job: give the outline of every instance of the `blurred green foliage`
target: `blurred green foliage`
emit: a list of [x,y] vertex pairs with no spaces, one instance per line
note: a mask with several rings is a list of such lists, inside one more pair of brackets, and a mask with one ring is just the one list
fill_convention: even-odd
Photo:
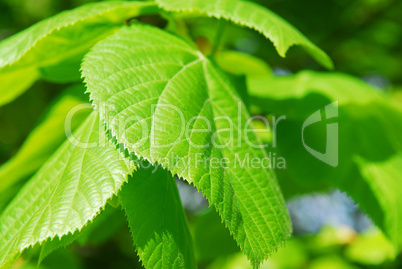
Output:
[[[338,0],[321,1],[317,0],[300,1],[296,0],[285,0],[263,1],[255,1],[266,6],[294,25],[333,59],[336,70],[365,79],[386,93],[396,108],[402,110],[402,0],[360,0],[356,1]],[[319,234],[297,235],[283,248],[264,264],[261,268],[337,268],[402,268],[402,258],[382,234],[374,229],[358,234],[348,227],[340,228],[325,227]],[[142,268],[134,251],[123,213],[118,209],[110,207],[101,215],[105,220],[95,221],[97,233],[87,231],[80,235],[80,239],[66,249],[62,248],[51,254],[37,267],[41,249],[37,247],[29,250],[15,263],[14,268]],[[0,135],[0,164],[4,163],[18,152],[31,130],[40,125],[41,121],[51,109],[52,103],[63,95],[64,85],[40,81],[11,104],[0,107],[1,130]],[[322,69],[305,52],[297,48],[292,48],[285,59],[278,56],[270,42],[253,31],[228,24],[221,41],[222,47],[232,51],[240,51],[260,57],[263,63],[250,62],[250,66],[242,66],[243,70],[227,70],[240,74],[247,74],[247,70],[259,70],[260,74],[281,73],[295,73],[303,69]],[[212,209],[196,213],[188,212],[189,220],[200,268],[249,268],[249,264]],[[56,1],[52,0],[0,0],[0,40],[60,11],[78,6],[91,1],[81,0]],[[184,31],[189,31],[201,50],[210,52],[217,31],[210,24],[215,23],[214,19],[197,20],[183,18]],[[227,64],[227,69],[234,68],[230,60],[249,56],[235,52],[224,55],[221,65]],[[294,102],[280,105],[280,109],[287,108],[295,116],[293,124],[299,124],[297,117],[301,114]],[[362,108],[345,109],[345,113],[364,110],[371,111],[377,108],[370,105]],[[387,123],[391,120],[386,116],[381,120],[375,115],[367,120],[372,124],[376,120]],[[323,102],[313,98],[318,105],[309,109],[308,113],[322,106]],[[356,140],[351,137],[345,150],[349,150]],[[297,159],[305,157],[289,155],[291,165],[293,156]],[[289,196],[295,195],[291,188],[287,188]],[[317,190],[328,189],[327,183]],[[356,126],[354,121],[349,127],[353,130]],[[377,142],[365,141],[371,145]],[[264,137],[268,142],[272,137]],[[364,152],[371,157],[371,152]],[[296,127],[289,125],[290,130]]]
[[[359,234],[347,226],[335,228],[330,226],[324,226],[318,234],[307,234],[295,236],[282,248],[269,259],[260,266],[264,269],[289,269],[302,268],[311,269],[332,268],[337,269],[378,268],[397,269],[402,266],[402,257],[395,258],[396,254],[392,245],[377,229],[373,228]],[[86,229],[77,242],[64,249],[64,248],[55,251],[42,261],[39,268],[55,268],[59,266],[65,266],[65,268],[143,268],[138,261],[132,247],[128,229],[121,210],[110,207],[95,220],[94,228]],[[199,262],[199,268],[216,269],[247,269],[251,267],[245,255],[241,253],[225,228],[216,212],[212,209],[208,209],[199,214],[190,221],[190,225]],[[16,263],[13,268],[35,268],[41,249],[37,247],[26,252]],[[106,234],[99,233],[106,230]]]

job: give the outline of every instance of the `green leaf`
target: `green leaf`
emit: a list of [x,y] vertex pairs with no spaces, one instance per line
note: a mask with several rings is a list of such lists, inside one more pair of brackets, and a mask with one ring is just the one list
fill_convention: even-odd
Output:
[[74,134],[75,142],[71,138],[62,145],[50,159],[21,190],[0,216],[0,267],[9,265],[20,252],[27,248],[50,238],[59,237],[79,230],[95,217],[106,204],[107,200],[116,194],[132,169],[131,165],[115,150],[116,146],[107,140],[104,127],[100,122],[97,113],[93,112]]
[[[167,169],[194,184],[218,210],[227,227],[252,262],[256,266],[279,246],[282,245],[291,232],[291,226],[284,202],[274,174],[270,169],[252,167],[247,160],[267,161],[267,157],[262,149],[254,147],[259,143],[251,131],[246,138],[244,125],[249,117],[247,110],[227,77],[211,62],[184,41],[172,35],[153,27],[138,24],[131,27],[125,27],[115,34],[98,43],[85,57],[82,68],[87,86],[95,105],[95,109],[99,111],[119,143],[123,143],[128,150],[153,163],[157,162]],[[243,168],[237,161],[246,162]]]
[[181,12],[197,14],[229,20],[237,24],[256,30],[272,41],[280,56],[284,57],[289,48],[295,45],[299,45],[306,49],[309,54],[322,65],[329,69],[333,69],[333,64],[330,58],[320,49],[311,42],[302,34],[296,29],[279,16],[264,7],[248,1],[236,0],[156,0],[160,7],[168,11],[175,12]]
[[134,173],[133,177],[129,179],[128,184],[124,185],[119,195],[121,200],[122,206],[126,213],[129,224],[132,237],[141,261],[146,268],[196,268],[192,239],[188,227],[185,214],[181,202],[174,177],[167,171],[159,167],[152,167],[148,169],[140,169]]
[[154,3],[138,2],[109,1],[100,3],[93,3],[82,6],[70,11],[65,11],[48,19],[44,20],[21,32],[5,40],[0,43],[0,80],[3,84],[0,88],[0,105],[10,102],[21,94],[36,80],[41,77],[48,78],[53,81],[64,82],[79,79],[79,65],[83,55],[97,42],[113,32],[121,26],[125,20],[138,15],[156,12],[157,8]]
[[[85,88],[81,85],[69,87],[51,107],[41,122],[30,134],[18,152],[9,160],[0,167],[0,197],[9,190],[7,189],[20,181],[31,175],[40,168],[53,153],[66,139],[65,126],[66,117],[69,112],[73,108],[85,103],[79,95],[83,96]],[[71,129],[75,130],[78,125],[89,115],[89,111],[90,106],[86,105],[86,109],[77,110],[71,122]]]
[[[402,198],[398,191],[402,186],[401,160],[402,152],[402,113],[392,105],[386,95],[363,81],[343,74],[331,74],[306,71],[290,76],[253,79],[249,80],[251,102],[259,107],[262,112],[288,117],[279,123],[276,134],[278,154],[286,159],[287,169],[278,173],[285,194],[295,195],[301,192],[314,191],[318,188],[335,187],[341,189],[351,196],[359,206],[387,236],[397,249],[402,245],[402,238],[400,234],[402,227]],[[304,132],[305,143],[310,147],[320,152],[326,152],[327,138],[330,143],[338,143],[337,151],[339,163],[335,168],[312,156],[303,145],[301,136],[305,120],[316,111],[321,110],[334,101],[338,101],[338,115],[335,119],[338,124],[337,138],[331,139],[331,133],[327,134],[327,123],[325,119],[306,128]]]

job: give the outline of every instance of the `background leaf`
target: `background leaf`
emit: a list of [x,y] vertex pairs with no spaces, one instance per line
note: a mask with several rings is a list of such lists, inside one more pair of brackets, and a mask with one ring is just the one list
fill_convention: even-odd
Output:
[[[362,81],[344,74],[332,74],[304,71],[295,75],[266,78],[250,78],[249,83],[251,103],[258,107],[261,112],[288,117],[279,124],[276,135],[277,141],[277,152],[286,159],[287,169],[277,172],[286,195],[291,196],[305,192],[321,190],[331,187],[339,188],[349,194],[391,240],[396,248],[400,247],[402,243],[399,232],[402,228],[401,215],[402,217],[401,197],[397,192],[402,185],[402,177],[401,170],[396,168],[401,166],[402,138],[398,134],[402,132],[402,113],[388,102],[386,95],[375,88]],[[330,166],[312,156],[303,146],[301,136],[303,124],[307,117],[316,111],[335,101],[339,103],[339,114],[337,120],[339,127],[339,164],[336,168]],[[325,146],[327,135],[325,117],[322,122],[313,125],[305,129],[305,142],[311,147],[321,152],[326,152]]]

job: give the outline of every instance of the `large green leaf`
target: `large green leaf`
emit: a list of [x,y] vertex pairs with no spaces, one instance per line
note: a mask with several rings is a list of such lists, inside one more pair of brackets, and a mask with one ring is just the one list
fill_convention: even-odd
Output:
[[127,160],[122,157],[116,149],[115,145],[106,138],[104,126],[100,122],[97,113],[93,112],[77,131],[74,135],[75,141],[66,141],[49,160],[22,189],[5,210],[0,217],[0,267],[10,264],[19,253],[31,246],[57,236],[62,236],[80,229],[96,216],[105,205],[107,200],[120,189],[123,183],[127,180],[127,175],[133,170]]
[[[262,112],[271,113],[277,116],[287,116],[278,125],[276,136],[278,153],[287,160],[287,170],[279,171],[278,176],[283,184],[284,193],[292,195],[305,191],[318,190],[316,188],[335,187],[347,192],[384,232],[397,248],[402,245],[400,233],[402,229],[402,198],[397,191],[402,188],[402,172],[400,168],[402,149],[402,113],[392,105],[384,93],[358,79],[342,74],[333,74],[304,71],[296,75],[266,78],[249,78],[251,102],[259,107]],[[338,115],[335,119],[339,126],[336,133],[327,132],[327,123],[334,123],[325,119],[309,126],[304,131],[304,138],[307,145],[317,151],[326,152],[327,140],[331,143],[338,143],[337,153],[339,162],[337,166],[333,167],[316,158],[308,152],[302,142],[303,125],[310,115],[336,101],[338,102]],[[331,134],[339,136],[331,140]]]
[[157,0],[160,7],[166,10],[176,12],[184,12],[204,15],[229,20],[237,24],[254,29],[259,32],[272,41],[280,56],[284,57],[289,48],[294,45],[299,45],[306,49],[314,59],[327,68],[333,68],[332,60],[321,50],[311,42],[301,33],[283,19],[271,11],[250,1],[238,0]]
[[83,96],[85,90],[82,85],[77,85],[71,87],[65,91],[51,107],[41,122],[30,134],[18,152],[9,160],[0,167],[0,197],[4,197],[4,192],[7,192],[9,187],[17,183],[21,180],[33,174],[54,152],[66,139],[65,126],[66,115],[74,108],[82,107],[74,113],[70,123],[70,128],[74,130],[85,118],[89,113],[90,106],[84,105]]
[[37,79],[42,76],[49,79],[63,82],[79,78],[79,65],[83,56],[91,46],[120,27],[126,20],[132,17],[158,11],[154,3],[138,2],[109,1],[111,2],[94,3],[88,4],[70,11],[65,11],[51,18],[44,20],[21,32],[5,40],[0,43],[0,79],[1,83],[0,90],[0,105],[10,102],[21,94]]
[[119,195],[123,209],[125,210],[129,224],[132,237],[141,261],[146,268],[196,268],[192,239],[188,227],[185,214],[180,199],[175,180],[171,173],[159,167],[156,168],[152,167],[147,169],[140,169],[134,173],[133,177],[129,179],[128,183],[124,185]]
[[[290,234],[291,226],[282,195],[272,170],[250,165],[251,159],[268,161],[263,149],[252,147],[259,144],[253,132],[248,133],[248,142],[245,136],[245,124],[249,117],[247,110],[227,77],[199,52],[179,38],[153,27],[138,24],[131,27],[125,27],[115,34],[98,43],[86,56],[83,63],[83,74],[95,106],[119,142],[131,151],[153,163],[158,162],[172,172],[194,184],[218,210],[226,225],[254,265],[258,264],[281,245]],[[239,160],[246,163],[243,167]]]

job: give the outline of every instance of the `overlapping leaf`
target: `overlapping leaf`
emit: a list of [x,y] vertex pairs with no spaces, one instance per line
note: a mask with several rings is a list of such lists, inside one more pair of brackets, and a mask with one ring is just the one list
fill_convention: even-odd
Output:
[[166,10],[176,12],[187,12],[225,19],[233,22],[256,30],[272,41],[280,56],[284,57],[288,49],[294,45],[299,45],[306,49],[314,59],[327,68],[332,68],[332,62],[326,54],[311,42],[302,34],[296,29],[280,17],[271,11],[250,1],[238,0],[157,0],[160,7]]
[[75,140],[66,141],[52,157],[22,189],[5,210],[0,217],[0,267],[10,264],[17,255],[25,249],[49,238],[60,237],[80,229],[96,216],[105,205],[107,200],[120,189],[122,184],[127,180],[127,176],[133,169],[126,159],[123,159],[113,144],[106,139],[104,126],[100,122],[97,113],[93,112],[82,125],[73,136]]
[[196,268],[192,239],[188,227],[184,210],[181,204],[180,197],[176,185],[174,177],[167,171],[159,167],[145,169],[139,169],[123,188],[119,195],[123,207],[126,213],[132,235],[133,240],[143,265],[147,268]]
[[[149,160],[153,163],[159,162],[167,169],[194,184],[218,210],[224,222],[254,265],[257,265],[289,237],[291,227],[284,202],[273,172],[269,169],[252,167],[246,159],[267,160],[264,151],[251,145],[259,145],[255,135],[251,132],[245,137],[244,126],[249,116],[247,110],[228,79],[207,59],[181,39],[153,27],[141,25],[134,25],[123,29],[99,43],[86,56],[83,63],[83,74],[95,106],[119,142],[136,154]],[[226,131],[233,128],[232,137]],[[246,163],[243,168],[239,160]]]
[[35,80],[42,76],[54,80],[63,82],[79,78],[79,65],[83,55],[98,41],[111,33],[123,24],[125,20],[138,15],[157,11],[157,9],[153,3],[139,2],[108,1],[107,2],[87,4],[70,11],[66,11],[48,19],[44,20],[21,32],[5,40],[0,43],[0,79],[1,83],[0,90],[0,105],[4,104],[13,100],[29,87]]

